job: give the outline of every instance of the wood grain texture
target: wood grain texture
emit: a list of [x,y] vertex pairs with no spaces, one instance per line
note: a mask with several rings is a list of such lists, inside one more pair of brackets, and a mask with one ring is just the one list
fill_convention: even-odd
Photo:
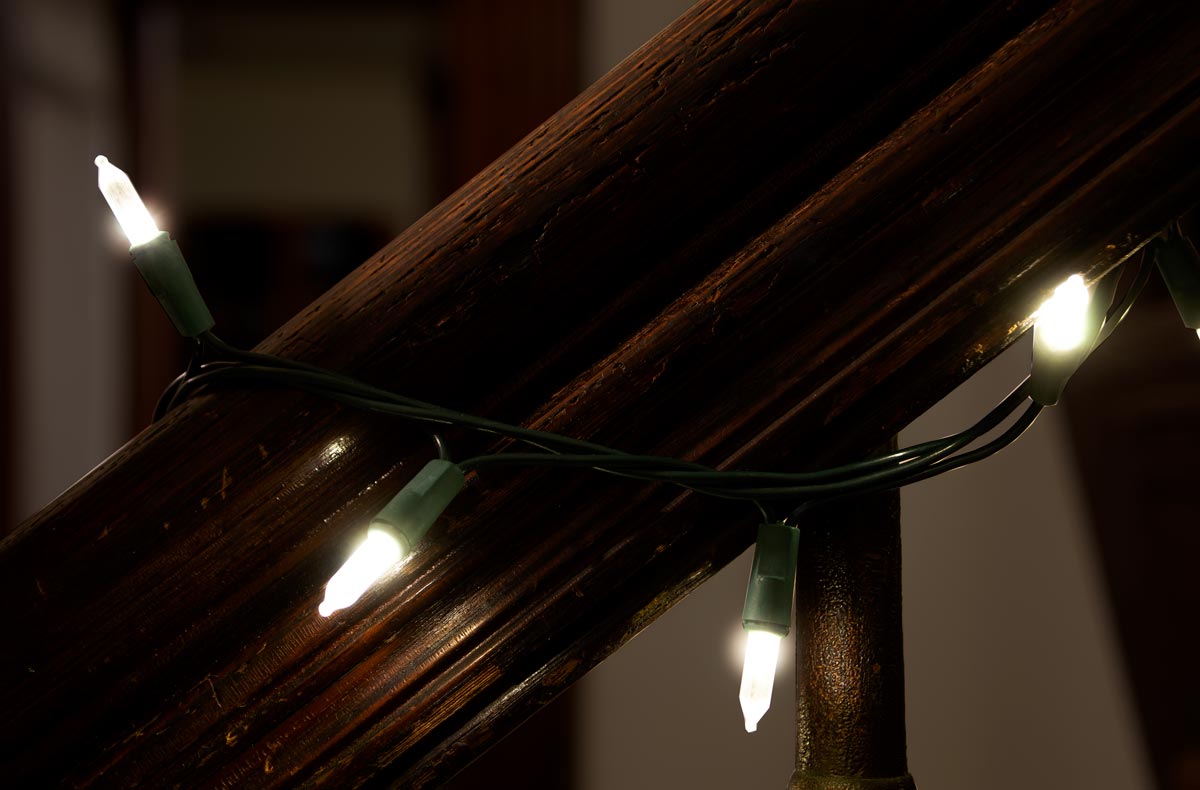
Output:
[[[714,464],[798,468],[877,445],[1007,345],[1052,285],[1073,270],[1095,275],[1122,260],[1196,197],[1200,168],[1193,153],[1200,126],[1199,7],[1181,2],[912,2],[894,10],[867,2],[709,1],[691,12],[561,111],[268,340],[264,349],[345,370],[420,398],[644,451],[687,455]],[[702,582],[753,541],[754,511],[579,473],[501,472],[475,477],[408,564],[351,610],[326,621],[315,614],[323,583],[344,558],[346,537],[430,456],[428,441],[407,426],[348,412],[299,394],[261,390],[204,396],[152,427],[0,545],[0,591],[9,608],[0,689],[5,777],[88,786],[427,786],[448,775]],[[459,456],[476,448],[473,437],[450,436]]]

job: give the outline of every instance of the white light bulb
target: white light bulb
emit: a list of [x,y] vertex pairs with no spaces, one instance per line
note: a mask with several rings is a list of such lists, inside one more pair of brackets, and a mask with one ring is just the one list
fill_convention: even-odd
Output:
[[1200,329],[1197,329],[1196,332],[1199,339],[1200,337]]
[[1037,319],[1036,330],[1050,350],[1062,352],[1074,349],[1085,341],[1087,334],[1087,317],[1090,295],[1082,277],[1077,274],[1070,277],[1056,288],[1053,295],[1041,306],[1035,315]]
[[138,194],[127,174],[111,163],[106,157],[101,155],[94,160],[98,170],[98,183],[100,190],[129,240],[131,246],[136,246],[152,240],[159,235],[160,231]]
[[400,561],[404,553],[400,540],[391,530],[374,526],[369,529],[366,537],[349,558],[327,583],[324,601],[319,605],[319,613],[326,617],[338,610],[352,605],[377,580]]
[[755,732],[759,721],[769,708],[782,636],[764,630],[750,629],[747,633],[745,656],[739,698],[745,720],[746,732]]

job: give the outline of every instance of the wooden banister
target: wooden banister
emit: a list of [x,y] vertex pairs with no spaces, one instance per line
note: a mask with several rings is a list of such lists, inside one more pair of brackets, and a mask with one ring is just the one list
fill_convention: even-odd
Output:
[[[1120,0],[874,3],[707,0],[553,117],[266,342],[264,350],[316,362],[431,401],[643,451],[684,455],[715,464],[797,468],[875,447],[1015,338],[1041,296],[1068,272],[1100,273],[1127,257],[1199,194],[1200,6]],[[10,781],[105,786],[429,785],[448,775],[638,631],[753,541],[754,511],[582,473],[494,472],[476,477],[392,582],[328,621],[315,614],[323,584],[343,559],[347,534],[389,498],[432,452],[420,431],[289,391],[221,391],[195,399],[146,431],[0,544],[0,595],[8,612],[0,678],[0,772]],[[449,436],[459,455],[478,447],[473,436]]]

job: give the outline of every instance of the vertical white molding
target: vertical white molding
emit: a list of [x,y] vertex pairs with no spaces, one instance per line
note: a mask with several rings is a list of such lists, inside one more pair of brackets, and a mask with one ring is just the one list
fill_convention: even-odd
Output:
[[9,10],[21,48],[13,54],[15,88],[12,137],[16,162],[15,353],[15,490],[19,518],[36,511],[119,446],[128,432],[125,423],[124,289],[128,284],[108,232],[106,206],[97,197],[92,157],[113,140],[116,105],[113,42],[105,4],[48,0],[18,0]]

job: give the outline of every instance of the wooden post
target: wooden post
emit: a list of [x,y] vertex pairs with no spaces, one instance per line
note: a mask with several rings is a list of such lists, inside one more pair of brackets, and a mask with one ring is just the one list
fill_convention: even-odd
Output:
[[[1094,276],[1127,257],[1200,194],[1199,4],[1113,0],[877,3],[708,0],[604,78],[265,342],[262,349],[326,365],[426,400],[644,451],[688,456],[714,465],[799,468],[879,444],[1012,341],[1049,288],[1072,271]],[[147,431],[0,544],[0,592],[7,630],[0,654],[0,772],[11,785],[171,786],[428,785],[448,776],[748,546],[758,515],[666,490],[574,473],[496,473],[477,476],[395,579],[330,621],[314,614],[322,586],[343,558],[347,537],[431,455],[422,432],[291,392],[224,390],[193,401]],[[458,455],[483,449],[473,437],[451,436]]]
[[802,519],[796,593],[796,645],[797,763],[790,790],[914,790],[913,778],[907,773],[901,590],[900,492],[891,491],[838,502],[812,510]]

